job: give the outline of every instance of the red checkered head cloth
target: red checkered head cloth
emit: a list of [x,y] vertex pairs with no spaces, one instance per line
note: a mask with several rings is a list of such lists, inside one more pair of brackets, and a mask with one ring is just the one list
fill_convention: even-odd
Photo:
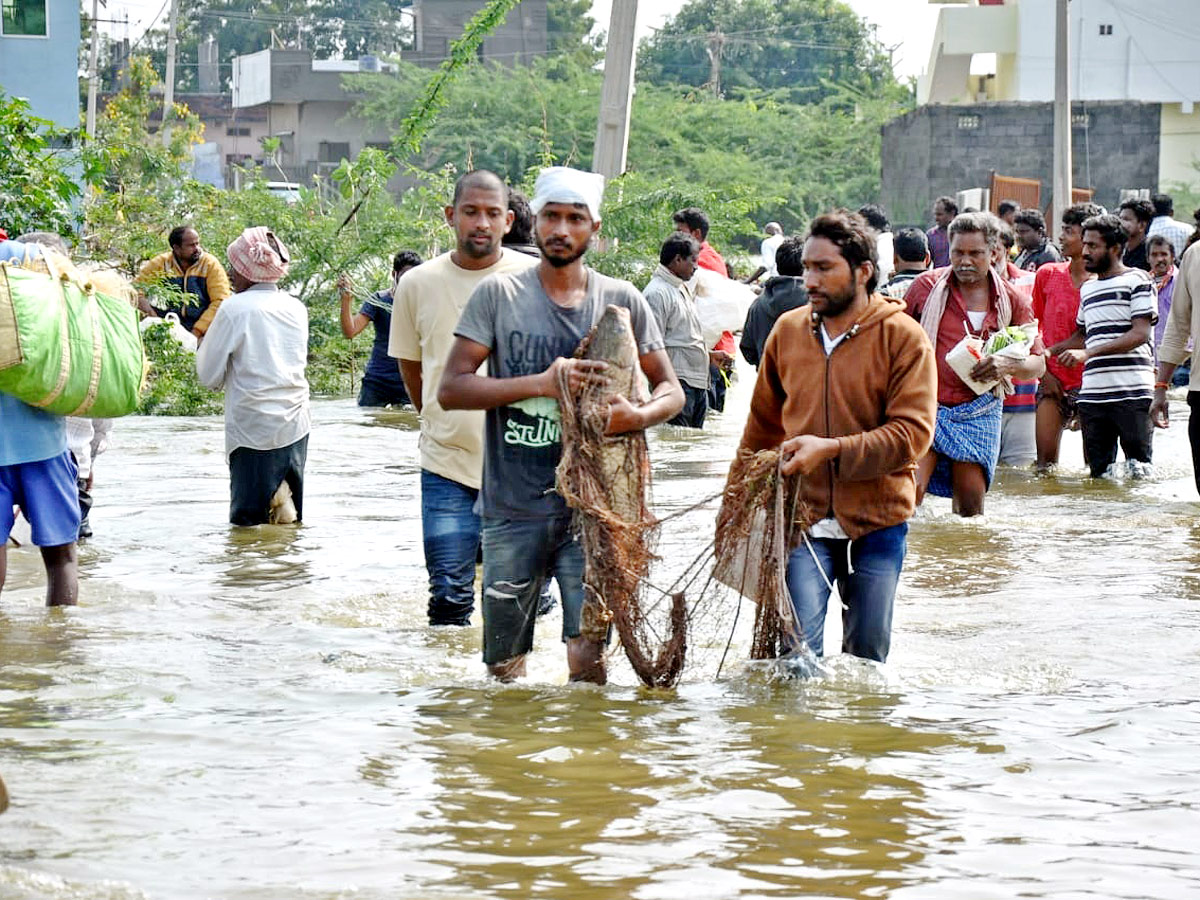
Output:
[[274,233],[265,227],[258,226],[246,229],[227,249],[227,255],[232,268],[253,283],[275,283],[285,277],[288,271],[289,255],[287,249]]

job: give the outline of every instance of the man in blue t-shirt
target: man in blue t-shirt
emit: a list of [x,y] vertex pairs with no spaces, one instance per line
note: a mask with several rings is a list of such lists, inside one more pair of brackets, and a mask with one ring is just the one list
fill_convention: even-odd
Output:
[[[642,370],[651,384],[651,400],[637,407],[621,396],[613,397],[607,433],[629,433],[667,420],[683,408],[683,393],[665,351],[661,334],[646,300],[631,284],[601,275],[585,265],[583,258],[600,224],[602,176],[556,166],[539,174],[532,206],[541,261],[533,268],[488,276],[475,288],[459,321],[436,398],[444,409],[486,409],[482,490],[484,660],[493,676],[508,681],[525,674],[525,658],[532,647],[538,597],[547,578],[554,576],[562,596],[564,640],[571,680],[605,683],[604,644],[582,635],[584,552],[572,532],[570,510],[555,489],[555,470],[562,453],[559,405],[561,377],[575,393],[586,383],[604,379],[604,363],[571,358],[574,350],[610,304],[628,308]],[[486,360],[488,375],[477,374]]]
[[375,407],[410,405],[411,401],[396,362],[388,354],[394,290],[401,276],[410,269],[420,265],[422,261],[419,255],[412,251],[400,251],[394,256],[391,288],[364,301],[358,314],[351,311],[352,294],[349,277],[343,274],[338,280],[341,304],[340,321],[342,331],[347,339],[352,339],[362,331],[370,321],[374,327],[374,337],[371,354],[365,371],[358,398],[358,406]]
[[[67,448],[65,418],[30,406],[0,391],[0,592],[4,586],[7,568],[7,545],[15,519],[15,508],[19,507],[31,526],[33,543],[40,547],[48,578],[47,606],[73,605],[77,602],[78,588],[76,543],[80,521],[76,467]],[[40,246],[0,240],[0,260],[22,262],[41,256]]]

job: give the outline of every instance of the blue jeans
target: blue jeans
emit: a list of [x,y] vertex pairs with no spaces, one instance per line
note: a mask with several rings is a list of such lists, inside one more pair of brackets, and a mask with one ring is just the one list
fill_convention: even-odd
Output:
[[[830,591],[825,578],[836,584],[845,608],[843,612],[843,652],[881,662],[885,662],[889,651],[894,597],[906,550],[907,522],[868,533],[853,541],[817,538],[809,540],[813,553],[805,543],[793,550],[789,556],[786,577],[789,592],[805,642],[817,656],[823,656],[823,630]],[[825,575],[823,579],[814,559],[814,553]]]
[[582,547],[572,533],[569,515],[549,518],[527,519],[487,518],[483,528],[483,623],[484,663],[494,665],[528,653],[532,649],[535,623],[541,595],[549,577],[555,577],[561,594],[563,611],[562,636],[564,641],[581,634],[581,614],[584,597],[583,581],[584,559]]
[[478,490],[422,469],[421,475],[422,526],[425,558],[430,588],[428,612],[430,625],[469,625],[474,605],[474,587],[475,567],[480,545],[480,520],[474,509]]

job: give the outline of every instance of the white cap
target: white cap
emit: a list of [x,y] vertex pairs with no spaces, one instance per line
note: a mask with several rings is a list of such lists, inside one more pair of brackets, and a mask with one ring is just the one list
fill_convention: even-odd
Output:
[[602,175],[566,167],[557,166],[544,169],[539,173],[535,184],[534,196],[530,203],[531,210],[535,216],[549,203],[585,204],[593,220],[599,221],[605,180]]

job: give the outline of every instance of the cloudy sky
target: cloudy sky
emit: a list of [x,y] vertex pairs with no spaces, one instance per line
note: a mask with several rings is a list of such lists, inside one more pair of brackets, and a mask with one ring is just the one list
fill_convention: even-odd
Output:
[[[939,7],[926,0],[847,0],[852,8],[878,28],[877,36],[884,45],[895,48],[894,58],[897,74],[901,77],[920,74],[927,62],[934,25]],[[128,13],[131,37],[136,38],[157,19],[165,23],[165,0],[109,0],[106,12],[101,12],[101,18],[121,19]],[[685,0],[639,0],[638,38],[646,36],[682,7]],[[611,11],[611,0],[594,0],[592,13],[600,28],[607,30]],[[108,26],[114,33],[123,34],[123,26]]]

